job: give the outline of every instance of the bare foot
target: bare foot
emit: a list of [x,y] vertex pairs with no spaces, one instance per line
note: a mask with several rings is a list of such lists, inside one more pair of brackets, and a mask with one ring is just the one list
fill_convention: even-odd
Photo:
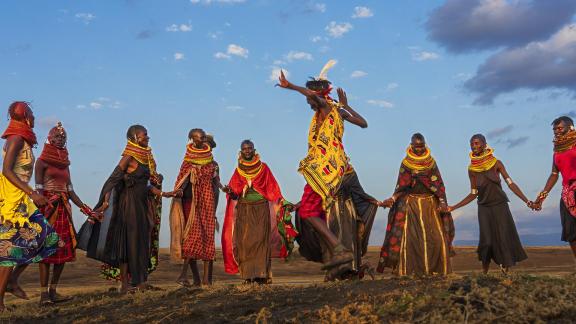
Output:
[[17,284],[8,284],[6,291],[9,292],[15,296],[15,297],[26,300],[29,300],[29,298],[24,290]]

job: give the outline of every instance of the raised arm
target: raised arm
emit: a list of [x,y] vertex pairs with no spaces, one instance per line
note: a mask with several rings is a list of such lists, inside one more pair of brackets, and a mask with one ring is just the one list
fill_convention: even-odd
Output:
[[513,181],[507,172],[507,171],[504,165],[501,161],[497,161],[497,170],[502,176],[505,180],[508,186],[513,193],[517,195],[520,199],[526,203],[528,207],[533,208],[533,202],[529,201],[529,199],[525,196],[521,190]]
[[356,125],[362,128],[367,128],[368,124],[366,120],[358,113],[351,107],[349,106],[346,93],[342,88],[338,88],[337,91],[341,107],[339,110],[340,115],[346,120],[351,123]]
[[311,90],[307,89],[307,88],[295,85],[288,81],[284,74],[282,70],[281,69],[279,79],[279,83],[276,84],[276,86],[287,89],[296,91],[307,97],[315,95],[315,93]]
[[448,207],[448,212],[451,212],[457,209],[465,206],[477,198],[478,194],[478,192],[475,178],[472,172],[468,172],[470,183],[470,187],[471,189],[469,194],[465,197],[460,202],[453,206]]

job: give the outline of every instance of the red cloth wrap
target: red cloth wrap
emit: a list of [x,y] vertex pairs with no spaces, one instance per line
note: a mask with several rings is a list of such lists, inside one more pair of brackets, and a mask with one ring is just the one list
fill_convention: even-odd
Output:
[[304,188],[304,192],[301,199],[300,206],[298,210],[298,214],[301,219],[306,219],[312,217],[323,217],[325,213],[322,207],[322,197],[315,192],[310,185],[306,184]]
[[570,214],[574,217],[576,217],[576,181],[574,182],[573,182],[569,185],[565,185],[563,186],[561,196],[566,208],[567,208]]
[[[227,195],[227,203],[222,233],[221,243],[225,269],[226,272],[232,274],[238,273],[238,265],[234,256],[234,245],[233,238],[235,219],[235,209],[237,201],[233,199],[230,195]],[[262,163],[262,170],[256,177],[252,179],[252,188],[262,195],[268,202],[272,204],[271,210],[276,210],[280,208],[280,202],[283,198],[280,188],[269,167],[264,163]],[[241,196],[248,184],[247,179],[243,177],[235,170],[228,185],[236,196]],[[275,214],[271,217],[274,221],[271,225],[272,233],[276,233],[276,235],[272,235],[271,240],[277,241],[280,238],[277,232]],[[280,257],[281,241],[280,245],[276,244],[272,248],[272,257]],[[276,246],[279,251],[274,251]]]
[[37,144],[37,139],[35,134],[32,129],[27,123],[15,120],[16,119],[11,119],[6,129],[0,138],[6,139],[10,136],[15,135],[21,136],[29,145],[33,146]]

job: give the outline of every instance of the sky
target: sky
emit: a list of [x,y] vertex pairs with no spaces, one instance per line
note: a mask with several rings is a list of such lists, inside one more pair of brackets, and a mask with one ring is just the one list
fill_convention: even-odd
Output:
[[[534,200],[550,173],[552,157],[552,130],[549,122],[561,115],[576,116],[576,2],[572,0],[441,0],[416,1],[214,0],[37,1],[9,0],[0,2],[0,106],[7,108],[13,100],[31,101],[37,120],[36,131],[42,143],[49,129],[60,120],[67,130],[73,183],[77,194],[91,206],[96,203],[101,187],[119,160],[125,144],[125,132],[132,123],[147,126],[159,170],[165,177],[165,191],[173,186],[185,149],[189,129],[202,128],[214,135],[218,145],[213,154],[220,165],[222,182],[226,183],[234,170],[241,140],[252,139],[263,160],[269,164],[288,200],[298,202],[305,182],[296,169],[307,151],[307,132],[312,113],[303,96],[274,86],[281,68],[293,83],[300,84],[317,75],[330,58],[338,62],[328,75],[333,84],[348,91],[349,104],[367,119],[369,126],[366,130],[347,124],[344,145],[366,191],[381,200],[392,195],[399,167],[412,133],[423,133],[444,177],[449,204],[455,204],[469,192],[467,171],[470,136],[477,133],[485,134],[495,153],[527,196]],[[539,213],[531,211],[506,188],[520,235],[556,234],[560,243],[559,188],[558,184]],[[478,235],[477,208],[474,203],[454,213],[457,240],[476,240]],[[370,241],[371,245],[382,245],[388,211],[380,208]],[[160,245],[169,246],[168,202],[165,198]],[[222,197],[216,214],[222,222],[225,201]],[[74,217],[76,228],[81,226],[84,216],[76,210]],[[8,118],[0,118],[0,127],[5,128]]]

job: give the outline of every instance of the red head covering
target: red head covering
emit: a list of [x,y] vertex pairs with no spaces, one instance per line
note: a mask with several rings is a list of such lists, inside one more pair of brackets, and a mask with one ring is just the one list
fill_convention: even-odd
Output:
[[31,110],[27,102],[18,101],[11,104],[8,112],[10,117],[10,121],[8,126],[2,135],[1,138],[5,139],[13,135],[17,135],[22,137],[29,145],[33,146],[37,144],[36,136],[29,124],[28,125],[27,119],[31,113]]

